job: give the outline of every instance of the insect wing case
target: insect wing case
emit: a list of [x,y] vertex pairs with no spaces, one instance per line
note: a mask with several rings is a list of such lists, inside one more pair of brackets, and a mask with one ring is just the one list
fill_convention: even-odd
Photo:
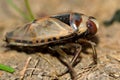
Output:
[[26,25],[26,26],[18,28],[17,29],[6,34],[6,42],[10,45],[28,46],[38,46],[50,43],[55,42],[61,38],[63,38],[63,39],[73,34],[74,32],[74,30],[68,25],[62,22],[57,19],[53,18],[42,18],[44,19],[40,19],[32,23]]

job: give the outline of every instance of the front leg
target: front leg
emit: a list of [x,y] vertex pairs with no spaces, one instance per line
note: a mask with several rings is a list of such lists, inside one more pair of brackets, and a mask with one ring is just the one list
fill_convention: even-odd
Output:
[[76,41],[79,43],[83,43],[81,42],[89,43],[91,45],[93,53],[92,52],[93,62],[93,63],[89,66],[97,64],[97,53],[95,48],[96,44],[94,42],[84,39],[80,39]]

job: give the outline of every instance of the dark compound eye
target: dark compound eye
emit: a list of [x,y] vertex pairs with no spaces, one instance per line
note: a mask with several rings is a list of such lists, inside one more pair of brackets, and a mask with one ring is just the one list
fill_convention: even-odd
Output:
[[88,36],[89,34],[92,35],[96,34],[97,30],[97,26],[96,23],[89,19],[87,23],[88,31]]

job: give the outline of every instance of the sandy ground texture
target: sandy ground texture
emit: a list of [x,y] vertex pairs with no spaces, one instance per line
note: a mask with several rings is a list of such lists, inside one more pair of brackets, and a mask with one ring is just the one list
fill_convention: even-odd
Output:
[[[96,17],[99,23],[100,27],[97,34],[96,34],[98,41],[96,49],[97,49],[98,59],[98,63],[96,67],[92,69],[89,69],[85,70],[85,66],[86,67],[92,62],[92,58],[91,54],[85,54],[83,51],[81,54],[82,57],[81,62],[76,65],[74,69],[78,73],[80,77],[79,76],[78,80],[120,80],[120,18],[120,14],[118,15],[119,19],[113,19],[113,23],[108,26],[107,26],[103,24],[105,21],[109,21],[114,17],[116,13],[120,8],[120,0],[29,0],[30,2],[33,13],[37,19],[38,18],[43,16],[50,15],[65,12],[77,12],[85,14],[89,16],[93,16]],[[15,68],[15,72],[13,74],[3,71],[0,70],[0,80],[19,80],[23,75],[23,80],[53,80],[51,79],[55,77],[55,74],[64,71],[65,67],[55,56],[50,55],[50,53],[45,54],[41,52],[37,52],[32,54],[28,54],[24,52],[19,52],[15,50],[9,50],[5,47],[3,46],[7,44],[3,41],[4,39],[5,32],[7,32],[15,28],[20,25],[23,25],[29,22],[25,21],[23,17],[7,4],[6,0],[0,0],[0,63],[3,64],[10,66],[14,68]],[[26,11],[26,9],[24,5],[24,0],[14,0],[18,7]],[[70,80],[70,76],[69,73],[61,77],[58,78],[61,80]],[[28,60],[28,63],[27,68],[25,74],[22,73]],[[91,52],[91,48],[87,49]],[[68,57],[72,57],[69,54]],[[32,74],[32,72],[33,68],[34,70]]]

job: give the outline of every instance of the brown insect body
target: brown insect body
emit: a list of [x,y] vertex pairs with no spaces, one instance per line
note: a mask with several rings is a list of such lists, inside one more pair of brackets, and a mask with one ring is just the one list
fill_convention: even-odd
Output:
[[[6,34],[6,42],[10,45],[27,46],[39,46],[51,43],[59,42],[58,43],[61,41],[67,40],[74,37],[75,33],[76,34],[79,36],[83,34],[83,33],[87,35],[91,33],[88,33],[89,29],[85,26],[89,25],[90,24],[90,25],[90,27],[93,26],[93,30],[96,30],[96,31],[92,31],[93,35],[95,34],[97,30],[98,25],[95,23],[97,23],[95,19],[93,18],[88,17],[82,14],[76,13],[65,13],[63,14],[55,15],[48,17],[47,17],[33,21],[34,22],[30,23],[23,27],[17,28],[17,29]],[[90,22],[91,20],[92,22],[92,24],[91,25]],[[89,20],[89,24],[87,24],[87,23]]]

